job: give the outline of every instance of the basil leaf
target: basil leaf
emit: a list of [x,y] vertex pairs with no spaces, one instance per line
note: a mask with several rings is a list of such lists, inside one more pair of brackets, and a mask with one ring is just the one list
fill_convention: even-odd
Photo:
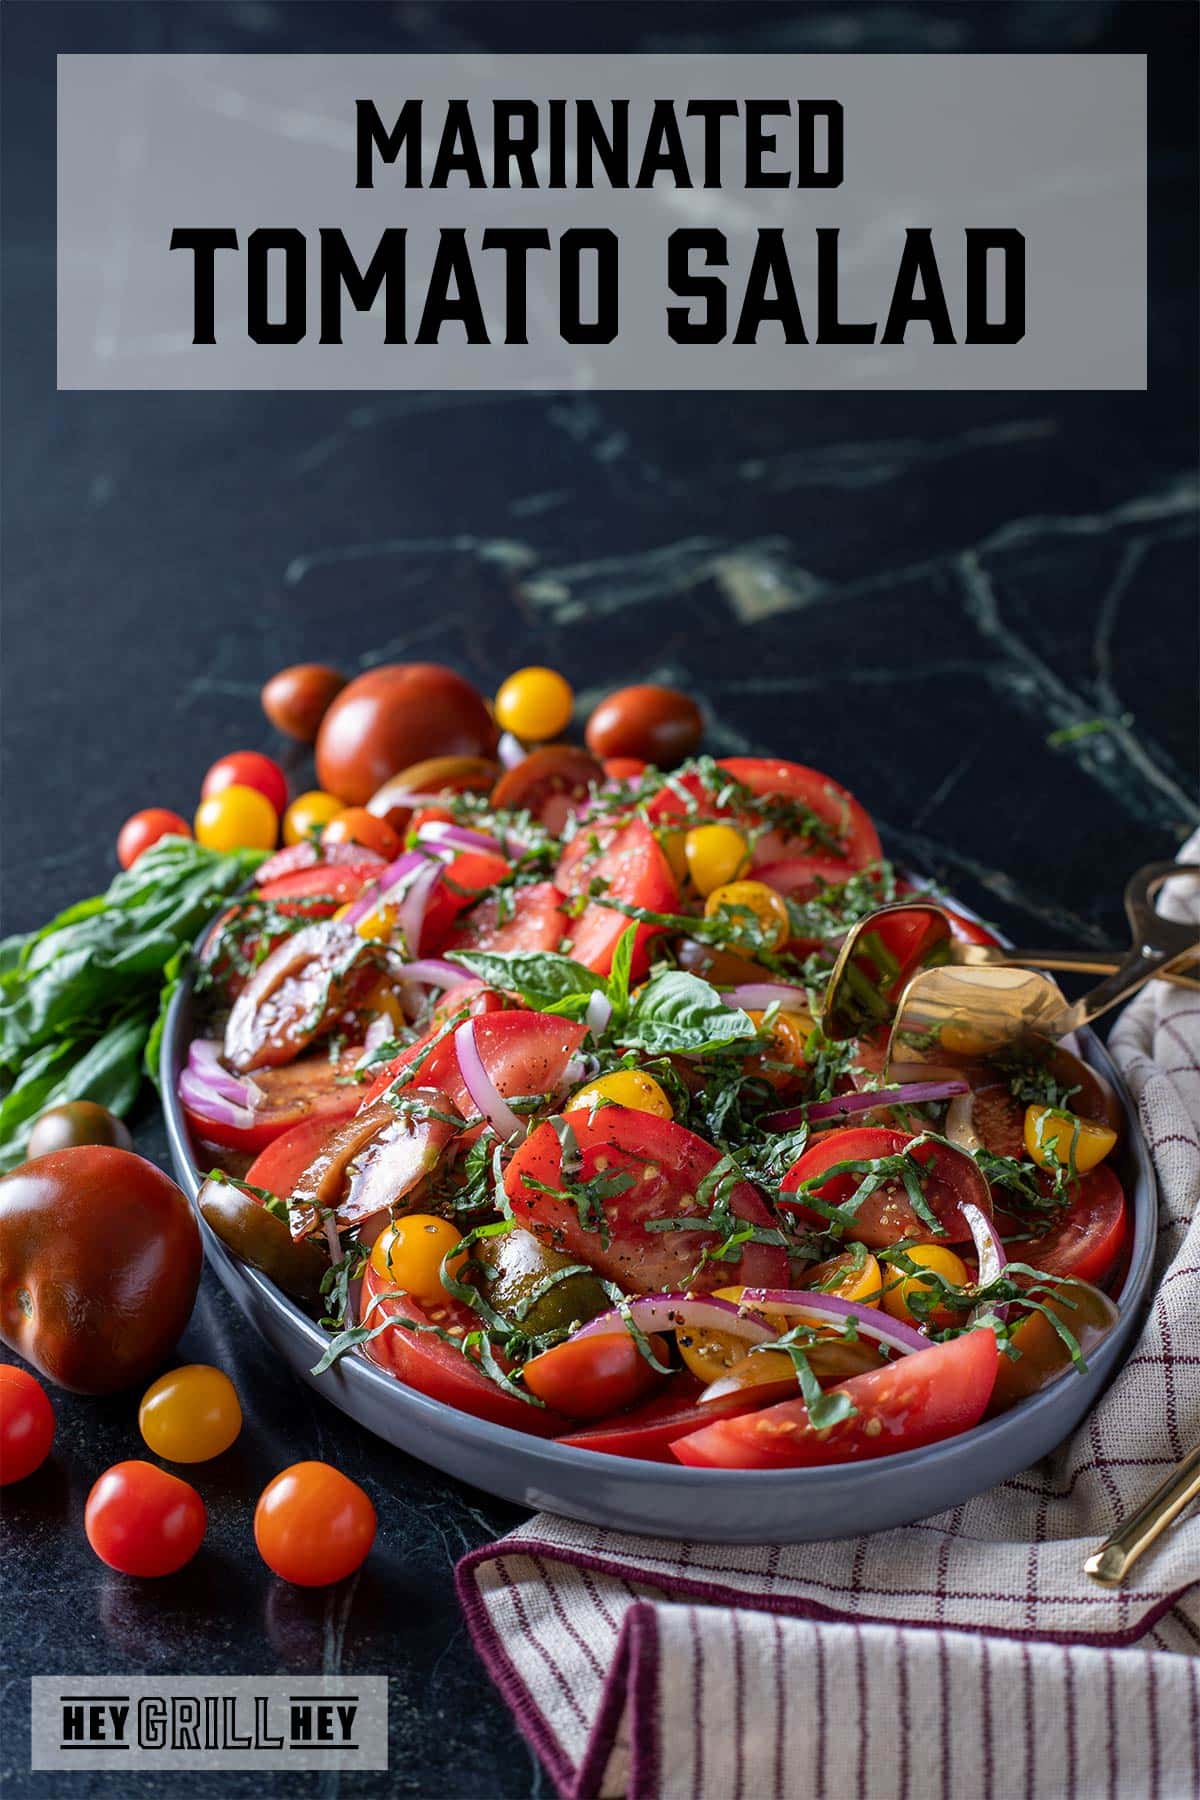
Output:
[[755,1025],[744,1011],[726,1006],[712,985],[698,977],[679,970],[667,970],[654,976],[631,1002],[627,1017],[617,1033],[623,1045],[658,1053],[686,1052],[707,1053],[729,1044],[757,1036]]
[[628,1007],[634,948],[638,927],[632,924],[623,931],[614,948],[609,976],[606,985],[607,995],[617,1016],[622,1016]]
[[555,952],[452,952],[448,959],[459,964],[493,987],[516,994],[534,1009],[577,1019],[582,1017],[592,994],[605,991],[605,980],[585,966]]

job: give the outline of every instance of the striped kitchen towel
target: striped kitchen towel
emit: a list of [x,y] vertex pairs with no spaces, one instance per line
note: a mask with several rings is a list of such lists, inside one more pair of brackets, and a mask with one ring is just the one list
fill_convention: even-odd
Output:
[[[1084,1558],[1200,1438],[1200,1003],[1190,992],[1156,983],[1125,1010],[1110,1043],[1135,1097],[1158,1170],[1161,1207],[1157,1296],[1134,1351],[1096,1409],[1053,1457],[972,1501],[897,1531],[807,1546],[736,1547],[632,1538],[542,1515],[459,1564],[459,1596],[477,1649],[562,1796],[670,1800],[841,1800],[954,1800],[961,1795],[1187,1800],[1200,1794],[1200,1516],[1185,1516],[1116,1591],[1097,1586],[1081,1573]],[[1163,900],[1164,912],[1200,921],[1197,886],[1178,881]],[[1200,861],[1200,833],[1182,855]]]

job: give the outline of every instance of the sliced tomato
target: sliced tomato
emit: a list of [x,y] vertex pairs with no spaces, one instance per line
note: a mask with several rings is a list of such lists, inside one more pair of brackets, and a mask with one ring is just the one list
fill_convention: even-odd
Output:
[[[1027,1103],[1013,1094],[1010,1074],[982,1064],[968,1073],[972,1090],[969,1118],[970,1128],[980,1143],[994,1154],[1025,1158],[1024,1123]],[[1121,1136],[1124,1128],[1124,1116],[1113,1089],[1104,1077],[1060,1044],[1047,1051],[1043,1066],[1045,1073],[1068,1097],[1060,1103],[1078,1116],[1104,1124]]]
[[[561,1088],[569,1060],[581,1048],[588,1027],[552,1015],[515,1010],[490,1012],[475,1017],[475,1040],[482,1062],[494,1086],[504,1099],[540,1094],[555,1095]],[[366,1093],[364,1107],[379,1097],[401,1070],[415,1066],[420,1086],[441,1088],[464,1117],[476,1116],[478,1110],[468,1093],[460,1071],[452,1031],[430,1048],[433,1035],[405,1050],[379,1074]]]
[[453,926],[442,948],[442,954],[455,950],[501,953],[520,951],[556,951],[570,933],[571,923],[562,909],[563,896],[551,882],[542,882],[481,900]]
[[[615,945],[631,921],[626,915],[605,902],[608,898],[663,914],[678,909],[679,891],[666,856],[648,826],[639,819],[620,826],[584,827],[568,847],[556,871],[555,884],[566,896],[584,895],[593,882],[603,883],[602,896],[590,902],[572,926],[572,957],[600,974],[610,973]],[[638,980],[648,969],[650,944],[661,928],[639,922],[634,942],[633,977]]]
[[[506,1172],[505,1186],[515,1217],[543,1239],[618,1282],[625,1291],[647,1292],[691,1288],[704,1293],[725,1285],[778,1286],[786,1283],[789,1264],[783,1247],[768,1243],[746,1242],[737,1261],[709,1261],[694,1274],[704,1249],[720,1242],[709,1229],[651,1229],[649,1222],[710,1210],[697,1200],[697,1190],[722,1158],[714,1147],[676,1123],[617,1105],[597,1110],[578,1109],[565,1115],[578,1145],[579,1167],[567,1175],[568,1190],[564,1192],[563,1149],[554,1126],[544,1122],[518,1148]],[[751,1226],[769,1229],[773,1222],[765,1204],[750,1182],[736,1182],[727,1199],[731,1212]],[[628,1186],[603,1195],[595,1208],[569,1197],[599,1178],[627,1177]]]
[[461,1125],[442,1090],[416,1085],[406,1094],[413,1104],[397,1107],[385,1099],[360,1112],[331,1132],[292,1188],[292,1237],[301,1237],[319,1230],[332,1211],[340,1231],[380,1216],[380,1223],[407,1198],[411,1209],[415,1191],[430,1176]]
[[[757,797],[789,801],[813,815],[836,837],[834,846],[805,832],[801,823],[790,829],[783,823],[756,836],[752,860],[758,866],[811,857],[819,862],[839,861],[853,870],[881,860],[882,850],[877,831],[867,812],[849,791],[822,772],[793,762],[768,758],[736,757],[722,759],[718,765]],[[678,790],[683,787],[697,804],[696,820],[729,818],[756,832],[763,821],[752,811],[738,809],[736,804],[720,805],[696,773],[677,779],[655,796],[648,809],[652,822],[663,824],[680,815],[694,816]]]
[[921,1447],[962,1433],[979,1422],[990,1398],[998,1367],[998,1344],[992,1331],[983,1327],[855,1377],[828,1391],[850,1398],[855,1415],[818,1431],[812,1427],[804,1400],[786,1400],[758,1411],[719,1421],[673,1443],[672,1454],[687,1466],[751,1469],[778,1469],[863,1461]]
[[331,844],[318,847],[308,839],[277,850],[260,865],[256,873],[256,885],[261,887],[276,880],[322,864],[374,864],[377,868],[383,866],[385,859],[377,852],[359,844]]
[[248,1169],[245,1179],[248,1185],[261,1188],[277,1196],[286,1197],[291,1194],[298,1179],[322,1150],[331,1133],[342,1120],[313,1115],[288,1128],[260,1152]]
[[[316,1130],[320,1139],[355,1113],[362,1098],[363,1088],[348,1079],[360,1052],[357,1048],[335,1065],[322,1050],[286,1065],[257,1070],[252,1078],[265,1097],[255,1108],[254,1123],[245,1129],[199,1117],[183,1106],[192,1137],[254,1155],[302,1125]],[[255,1185],[270,1186],[266,1181]]]
[[320,920],[307,924],[281,941],[258,967],[236,999],[225,1028],[223,1057],[239,1073],[291,1062],[363,1000],[378,980],[382,954],[379,945],[359,937],[352,926],[337,920]]
[[1122,1184],[1108,1164],[1101,1164],[1076,1181],[1070,1202],[1054,1226],[1040,1238],[1009,1243],[1009,1258],[1027,1263],[1051,1276],[1072,1276],[1100,1286],[1109,1278],[1121,1258],[1131,1224]]
[[[926,1173],[922,1180],[923,1198],[949,1243],[969,1241],[972,1235],[960,1209],[969,1200],[989,1218],[993,1208],[987,1181],[970,1155],[942,1144],[928,1142],[912,1153]],[[781,1185],[780,1204],[819,1224],[824,1221],[822,1214],[787,1196],[842,1163],[871,1161],[896,1154],[914,1141],[912,1134],[880,1127],[861,1127],[830,1132],[809,1146],[789,1170]],[[932,1229],[913,1206],[899,1177],[888,1177],[855,1209],[851,1234],[871,1248],[885,1247],[906,1238],[928,1239]],[[848,1172],[832,1176],[809,1191],[828,1206],[846,1205],[862,1181],[863,1173]]]
[[714,1421],[756,1409],[771,1396],[757,1397],[752,1389],[701,1406],[697,1403],[704,1389],[701,1383],[685,1371],[678,1371],[665,1382],[660,1392],[640,1406],[618,1414],[596,1425],[557,1440],[566,1445],[612,1455],[672,1464],[671,1443]]
[[[629,1332],[621,1329],[568,1339],[530,1359],[524,1366],[524,1384],[541,1400],[574,1420],[600,1420],[636,1403],[665,1379],[653,1367]],[[657,1360],[665,1361],[668,1349],[663,1339],[653,1335],[648,1341]]]
[[[485,1420],[539,1436],[556,1436],[569,1426],[560,1414],[510,1395],[469,1362],[461,1352],[438,1337],[433,1330],[407,1330],[398,1324],[363,1345],[367,1356],[406,1385],[442,1403]],[[438,1309],[422,1309],[408,1294],[375,1301],[378,1295],[390,1293],[390,1285],[368,1261],[362,1281],[362,1312],[369,1327],[390,1319],[404,1318],[419,1326],[434,1326],[462,1335],[478,1326],[477,1315],[450,1297]]]
[[451,860],[434,888],[427,907],[420,936],[420,952],[422,956],[439,955],[460,913],[475,904],[479,896],[510,874],[510,865],[503,857],[485,850],[467,850],[459,853]]
[[349,863],[321,863],[293,871],[258,887],[258,897],[274,904],[281,913],[321,918],[330,916],[341,907],[358,898],[367,884],[378,876],[382,862],[361,860],[361,851],[359,858]]

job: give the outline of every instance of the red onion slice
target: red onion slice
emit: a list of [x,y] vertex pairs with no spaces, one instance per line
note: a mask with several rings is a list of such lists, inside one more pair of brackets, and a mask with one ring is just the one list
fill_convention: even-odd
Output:
[[[991,1219],[972,1202],[962,1202],[960,1209],[973,1237],[978,1263],[978,1282],[984,1287],[999,1278],[1007,1264],[1007,1257],[1001,1240]],[[1003,1323],[1008,1319],[1009,1303],[1005,1302],[986,1309]],[[971,1315],[973,1320],[985,1308],[979,1307]]]
[[484,851],[498,855],[503,854],[502,846],[494,836],[446,821],[431,821],[419,828],[417,835],[417,843],[470,851]]
[[584,1020],[590,1030],[597,1038],[603,1033],[612,1017],[613,1004],[604,993],[597,991],[590,996],[585,1009]]
[[745,1312],[739,1304],[711,1296],[698,1296],[676,1291],[632,1297],[626,1311],[614,1309],[591,1320],[572,1336],[570,1342],[627,1329],[626,1316],[643,1332],[670,1331],[679,1328],[720,1331],[746,1339],[748,1343],[766,1342],[779,1334],[760,1319]]
[[968,1092],[967,1084],[959,1079],[935,1082],[910,1083],[887,1088],[847,1093],[822,1102],[805,1104],[768,1115],[763,1122],[772,1129],[785,1130],[809,1121],[850,1115],[891,1105],[923,1103],[952,1097]]
[[209,1123],[229,1126],[243,1130],[251,1128],[256,1123],[256,1114],[251,1108],[235,1104],[201,1081],[190,1068],[185,1067],[180,1074],[178,1084],[179,1098],[193,1115]]
[[237,1077],[225,1067],[220,1059],[221,1045],[213,1040],[193,1040],[189,1047],[188,1068],[202,1085],[237,1106],[252,1108],[261,1102],[264,1097],[262,1088],[249,1077]]
[[523,1124],[497,1090],[484,1065],[475,1039],[475,1019],[467,1019],[454,1031],[454,1040],[459,1069],[472,1101],[501,1139],[506,1141],[522,1132]]
[[426,958],[405,964],[393,972],[392,979],[401,984],[408,982],[446,989],[459,985],[471,979],[466,970],[441,958]]
[[772,1290],[747,1288],[743,1291],[741,1303],[764,1313],[779,1313],[820,1323],[840,1323],[853,1318],[860,1333],[903,1353],[913,1353],[930,1347],[930,1339],[878,1309],[813,1290]]
[[737,986],[720,996],[728,1006],[749,1010],[764,1011],[776,1003],[784,1010],[809,1012],[809,1003],[807,994],[804,988],[772,983],[751,983]]
[[418,952],[426,913],[432,894],[444,871],[444,865],[440,859],[426,861],[425,867],[413,876],[398,910],[397,923],[407,954],[415,956]]
[[352,902],[344,915],[346,924],[356,925],[365,917],[387,896],[397,897],[393,891],[412,878],[424,867],[428,865],[429,858],[418,850],[406,852],[383,869],[378,877],[367,886],[356,900]]
[[511,732],[504,732],[499,740],[497,751],[498,758],[506,769],[515,768],[526,759],[529,753],[523,744]]

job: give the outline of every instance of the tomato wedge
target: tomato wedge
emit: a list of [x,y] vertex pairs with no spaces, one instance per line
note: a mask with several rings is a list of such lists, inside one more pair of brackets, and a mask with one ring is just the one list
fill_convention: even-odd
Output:
[[[584,827],[568,848],[558,866],[554,882],[566,896],[584,895],[593,882],[603,883],[603,896],[663,914],[675,911],[679,902],[678,888],[665,854],[648,826],[638,819],[622,826]],[[573,925],[571,957],[600,974],[610,973],[615,945],[631,920],[600,897],[589,903]],[[644,976],[649,964],[649,946],[661,928],[640,922],[634,941],[633,979]]]
[[1121,1181],[1107,1164],[1101,1164],[1077,1180],[1070,1201],[1055,1225],[1043,1237],[1011,1243],[1008,1247],[1010,1258],[1025,1262],[1049,1275],[1077,1277],[1099,1287],[1112,1273],[1122,1255],[1131,1223]]
[[306,840],[277,850],[256,870],[255,883],[260,888],[279,879],[320,865],[372,864],[377,868],[382,867],[386,859],[377,852],[365,846],[352,843],[332,843],[318,847],[310,841]]
[[[475,1041],[486,1072],[503,1098],[555,1093],[561,1088],[569,1060],[581,1047],[588,1027],[552,1015],[515,1010],[486,1013],[475,1017]],[[408,1048],[384,1068],[365,1095],[364,1108],[378,1098],[402,1069],[416,1067],[419,1086],[441,1088],[464,1117],[477,1117],[478,1110],[468,1093],[460,1071],[453,1036],[450,1032],[430,1049],[431,1037]]]
[[451,930],[441,952],[472,951],[502,953],[521,951],[556,951],[570,933],[571,922],[562,910],[563,896],[551,882],[542,882],[498,896],[490,896],[477,903]]
[[[510,1395],[466,1360],[462,1352],[438,1337],[433,1330],[408,1331],[398,1324],[365,1344],[366,1355],[406,1385],[442,1403],[494,1423],[541,1436],[556,1436],[569,1426],[560,1414]],[[373,1305],[378,1295],[391,1293],[390,1286],[369,1261],[364,1272],[361,1294],[365,1322],[371,1327],[391,1318],[405,1318],[420,1326],[435,1326],[462,1336],[478,1324],[475,1314],[450,1297],[436,1310],[422,1308],[407,1295],[384,1299]]]
[[759,1398],[752,1389],[700,1406],[697,1401],[705,1388],[686,1371],[679,1371],[667,1380],[660,1392],[642,1405],[616,1415],[602,1423],[559,1439],[562,1444],[612,1455],[672,1464],[671,1444],[715,1420],[758,1409],[770,1395]]
[[[715,1147],[673,1122],[617,1105],[597,1110],[578,1109],[566,1115],[579,1150],[578,1168],[564,1176],[562,1144],[553,1125],[543,1122],[517,1150],[506,1172],[505,1185],[515,1218],[539,1236],[619,1283],[625,1291],[649,1292],[687,1288],[703,1293],[728,1284],[776,1286],[786,1283],[789,1259],[780,1244],[747,1242],[736,1261],[709,1261],[696,1270],[705,1247],[715,1248],[721,1240],[711,1228],[652,1229],[650,1223],[698,1212],[702,1219],[714,1203],[697,1203],[697,1190],[722,1159]],[[726,1197],[730,1212],[748,1225],[770,1230],[773,1220],[753,1185],[740,1180]]]
[[511,866],[503,857],[485,850],[467,850],[459,853],[449,862],[430,897],[420,935],[420,954],[426,956],[440,954],[459,915],[474,904],[477,897],[509,875]]
[[[935,1216],[948,1244],[971,1240],[971,1233],[960,1209],[963,1202],[972,1202],[990,1219],[993,1210],[988,1182],[968,1153],[936,1143],[925,1143],[912,1154],[925,1172],[921,1179],[924,1204]],[[790,1168],[781,1185],[780,1204],[817,1223],[823,1219],[819,1212],[787,1197],[841,1163],[863,1163],[896,1155],[915,1140],[911,1134],[881,1127],[861,1127],[831,1132],[812,1144]],[[899,1176],[889,1176],[854,1210],[852,1234],[870,1248],[886,1247],[905,1238],[929,1239],[932,1226],[915,1210]],[[827,1205],[842,1206],[851,1200],[866,1171],[835,1174],[809,1191]]]
[[271,902],[281,913],[295,915],[303,914],[315,918],[329,917],[341,907],[358,898],[367,884],[379,875],[380,861],[364,861],[359,850],[359,860],[346,863],[323,863],[298,869],[258,887],[258,898]]
[[[524,1380],[530,1391],[551,1407],[576,1420],[603,1419],[635,1403],[665,1379],[644,1356],[630,1333],[621,1328],[614,1331],[578,1336],[558,1344],[530,1359],[524,1366]],[[663,1362],[668,1352],[664,1339],[653,1335],[648,1341],[657,1360]]]
[[261,1188],[281,1198],[289,1196],[301,1174],[306,1170],[325,1145],[334,1122],[327,1118],[316,1116],[302,1120],[285,1131],[260,1152],[248,1169],[245,1180],[248,1185]]
[[967,1431],[981,1420],[990,1398],[998,1367],[998,1345],[992,1330],[981,1328],[853,1378],[828,1391],[849,1396],[856,1414],[820,1431],[813,1428],[803,1399],[784,1401],[755,1412],[721,1420],[672,1443],[672,1454],[687,1466],[750,1469],[780,1469],[863,1461],[925,1446]]
[[192,1136],[226,1148],[256,1154],[300,1125],[315,1129],[321,1137],[354,1114],[362,1099],[362,1088],[348,1079],[360,1050],[355,1050],[337,1064],[332,1064],[322,1050],[287,1065],[255,1071],[253,1079],[265,1097],[255,1110],[254,1123],[245,1129],[203,1118],[182,1107]]
[[[848,790],[820,771],[796,763],[768,758],[733,757],[720,760],[718,766],[758,797],[789,803],[803,811],[792,822],[784,818],[754,839],[753,860],[756,867],[800,858],[825,863],[832,859],[853,870],[881,860],[882,850],[878,834],[867,812]],[[684,788],[698,804],[695,820],[730,818],[757,832],[763,820],[750,809],[739,810],[735,801],[721,805],[697,774],[690,774],[658,793],[647,810],[653,823],[665,823],[690,811],[677,789]],[[817,837],[804,827],[803,812],[813,815],[827,830]],[[835,843],[828,842],[826,832],[832,833]]]

